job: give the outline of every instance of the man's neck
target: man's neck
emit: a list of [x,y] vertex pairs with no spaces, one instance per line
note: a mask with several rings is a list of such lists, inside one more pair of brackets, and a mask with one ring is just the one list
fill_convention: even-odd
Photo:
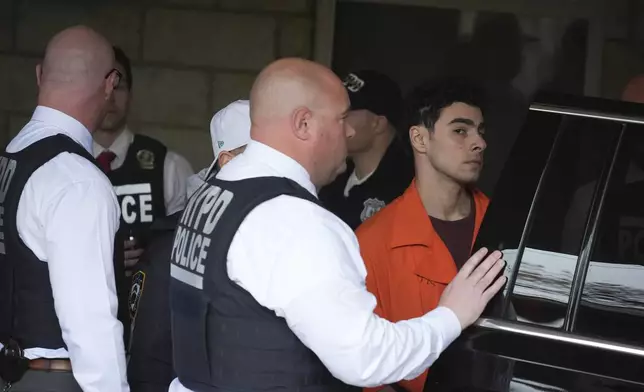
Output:
[[88,105],[78,102],[71,101],[65,96],[48,92],[41,91],[38,98],[38,105],[48,107],[62,112],[75,119],[79,122],[92,134],[95,132],[98,120],[96,115],[93,115],[96,111]]
[[470,215],[472,206],[471,201],[472,196],[469,190],[464,186],[431,168],[422,173],[417,169],[416,182],[416,186],[423,204],[428,215],[435,218],[447,221],[454,221],[465,218]]
[[392,131],[383,135],[380,139],[375,141],[373,146],[370,150],[363,152],[352,154],[351,158],[354,164],[356,177],[361,180],[376,170],[387,150],[392,142],[395,135]]
[[117,131],[111,130],[107,131],[105,130],[99,129],[94,132],[93,137],[94,141],[101,146],[106,149],[110,148],[118,137],[125,131],[125,127],[123,127]]

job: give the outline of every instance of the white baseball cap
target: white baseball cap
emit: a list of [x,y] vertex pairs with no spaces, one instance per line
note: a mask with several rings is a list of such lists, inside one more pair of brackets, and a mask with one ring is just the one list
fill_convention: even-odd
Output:
[[250,142],[250,131],[251,125],[249,107],[249,100],[236,100],[216,113],[213,117],[210,123],[210,129],[213,147],[215,161],[217,161],[221,152],[228,151],[244,146]]

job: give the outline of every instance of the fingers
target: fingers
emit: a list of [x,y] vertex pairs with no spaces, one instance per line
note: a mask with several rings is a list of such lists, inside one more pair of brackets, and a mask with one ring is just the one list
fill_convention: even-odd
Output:
[[503,275],[504,276],[501,276],[495,281],[493,285],[483,292],[482,298],[485,302],[487,304],[503,287],[507,280],[507,277]]
[[132,249],[124,252],[124,258],[125,260],[137,258],[137,259],[143,254],[144,250],[142,249]]
[[493,266],[476,285],[479,286],[480,290],[483,291],[487,289],[487,288],[494,280],[502,270],[505,267],[506,263],[503,259],[499,259]]
[[131,268],[135,266],[138,263],[139,259],[137,258],[135,259],[126,259],[124,263],[125,267],[127,268]]
[[143,254],[144,250],[142,249],[131,249],[133,250],[128,250],[124,252],[124,263],[126,267],[126,268],[130,268],[134,266],[138,262],[141,255]]
[[474,271],[477,266],[483,259],[488,252],[487,248],[481,248],[468,259],[461,269],[459,273],[467,277]]
[[495,251],[488,256],[472,273],[469,278],[473,280],[474,284],[477,284],[498,261],[502,257],[502,253],[498,251]]
[[135,247],[136,243],[136,241],[134,240],[126,240],[124,243],[124,248],[126,249]]

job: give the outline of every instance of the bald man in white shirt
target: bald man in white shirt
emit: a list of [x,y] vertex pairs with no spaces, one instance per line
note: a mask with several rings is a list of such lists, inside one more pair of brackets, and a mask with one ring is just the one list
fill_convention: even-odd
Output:
[[344,123],[350,102],[341,81],[327,68],[303,59],[280,59],[262,71],[255,82],[250,96],[251,143],[190,198],[176,231],[171,257],[171,308],[174,366],[177,376],[168,390],[176,392],[277,390],[307,392],[346,391],[359,387],[383,385],[420,375],[461,332],[478,318],[488,301],[504,285],[505,277],[496,278],[505,264],[497,251],[485,258],[486,250],[477,251],[447,288],[437,309],[417,319],[393,323],[374,315],[375,299],[365,288],[366,271],[352,229],[320,205],[316,192],[345,169],[346,139],[352,131]]
[[109,101],[122,76],[114,67],[114,58],[111,46],[105,38],[87,27],[78,26],[62,31],[49,42],[42,65],[37,67],[38,105],[30,121],[9,144],[0,158],[0,210],[3,214],[0,224],[0,337],[4,345],[2,364],[13,361],[21,371],[12,371],[7,367],[0,369],[2,379],[13,384],[11,392],[76,392],[129,392],[126,377],[123,326],[117,319],[114,248],[119,221],[119,207],[110,183],[91,155],[92,133],[102,121]]

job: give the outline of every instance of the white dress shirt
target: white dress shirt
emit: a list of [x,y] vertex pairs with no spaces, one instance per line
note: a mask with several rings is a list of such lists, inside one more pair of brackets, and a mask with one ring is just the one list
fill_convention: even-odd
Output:
[[[28,180],[19,200],[17,215],[17,228],[19,236],[38,259],[47,263],[56,313],[68,351],[63,348],[54,349],[32,348],[24,350],[27,358],[70,358],[75,379],[84,392],[129,391],[126,374],[122,324],[117,319],[117,300],[113,264],[114,236],[119,224],[119,209],[116,197],[106,176],[94,164],[75,154],[63,153],[50,160],[34,172]],[[67,135],[90,152],[92,144],[91,134],[83,125],[73,118],[57,110],[39,106],[28,123],[5,149],[10,153],[18,152],[41,139],[58,134]]]
[[[171,215],[184,209],[186,201],[186,194],[187,178],[194,174],[194,172],[189,162],[182,156],[168,149],[164,162],[164,196],[166,215]],[[109,148],[105,148],[94,141],[92,147],[94,157],[98,157],[103,151],[108,150],[112,152],[116,155],[110,166],[112,170],[116,170],[122,166],[126,158],[128,150],[134,139],[134,135],[127,127],[115,140]]]
[[[308,201],[284,195],[260,204],[245,219],[235,235],[228,252],[227,266],[230,279],[249,292],[259,304],[274,311],[277,316],[285,318],[289,326],[302,342],[316,354],[335,377],[352,386],[377,386],[417,377],[435,361],[443,350],[460,334],[461,328],[456,315],[449,309],[441,307],[419,318],[393,323],[379,317],[373,313],[376,303],[375,297],[365,289],[366,271],[354,233],[343,221],[323,208]],[[294,160],[265,145],[251,141],[246,150],[223,167],[216,177],[223,180],[238,180],[263,176],[280,176],[292,179],[316,196],[316,190],[306,170]],[[188,391],[176,378],[170,386],[170,392]]]

